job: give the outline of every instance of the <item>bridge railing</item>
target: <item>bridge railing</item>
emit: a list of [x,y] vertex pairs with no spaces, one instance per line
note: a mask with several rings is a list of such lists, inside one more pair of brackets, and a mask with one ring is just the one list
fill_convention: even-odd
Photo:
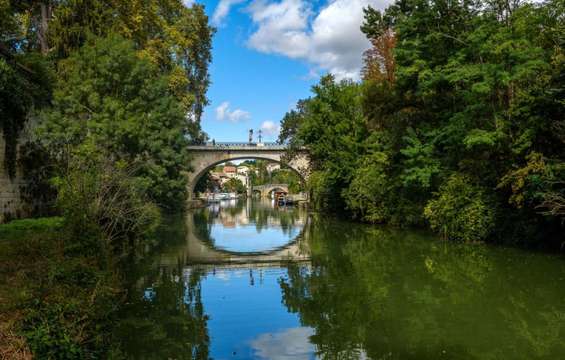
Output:
[[273,142],[252,143],[246,142],[207,142],[203,144],[191,145],[189,146],[192,147],[221,148],[228,148],[235,147],[240,148],[242,147],[254,149],[259,148],[285,148],[288,146]]
[[289,185],[287,184],[267,184],[265,185],[259,185],[253,186],[253,190],[259,190],[271,188],[288,188]]

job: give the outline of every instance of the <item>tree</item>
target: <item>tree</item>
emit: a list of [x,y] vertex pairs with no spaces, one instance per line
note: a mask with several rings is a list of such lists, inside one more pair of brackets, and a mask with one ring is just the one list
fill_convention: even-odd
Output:
[[365,16],[365,23],[360,27],[370,40],[372,45],[371,49],[367,50],[364,55],[364,63],[363,76],[365,80],[372,80],[381,82],[385,81],[390,84],[394,83],[395,77],[395,60],[393,52],[396,45],[396,36],[391,26],[387,21],[389,19],[383,19],[381,13],[370,6],[364,10]]
[[246,188],[242,181],[236,178],[231,178],[223,185],[224,191],[229,192],[241,194],[246,193]]
[[185,115],[181,105],[168,91],[167,77],[160,75],[156,67],[145,59],[139,58],[132,42],[116,35],[105,38],[93,38],[77,52],[61,64],[58,75],[59,79],[54,94],[53,107],[43,113],[40,131],[41,141],[64,168],[72,156],[89,156],[90,151],[103,152],[114,161],[123,160],[135,167],[140,186],[144,187],[158,204],[169,209],[182,207],[186,190],[186,180],[182,173],[188,162],[187,145],[191,138],[186,125]]
[[[362,85],[335,82],[329,75],[313,88],[312,97],[300,101],[296,109],[286,114],[281,123],[279,142],[291,144],[291,150],[305,146],[310,150],[314,170],[308,185],[315,203],[337,211],[347,207],[351,215],[364,221],[392,223],[398,225],[426,224],[450,237],[472,241],[482,239],[539,243],[556,245],[565,225],[562,220],[564,185],[563,176],[565,127],[562,115],[565,109],[563,38],[563,1],[555,0],[539,3],[494,1],[397,0],[382,13],[370,7],[365,10],[365,20],[361,27],[373,47],[365,53]],[[465,193],[478,198],[472,200],[465,197]]]
[[37,52],[26,52],[21,49],[25,46],[25,30],[21,25],[19,7],[6,0],[1,0],[0,5],[0,128],[6,143],[5,148],[6,155],[3,166],[8,170],[9,176],[14,177],[16,168],[16,150],[19,136],[32,110],[47,105],[50,99],[52,75],[47,62]]
[[125,2],[120,0],[72,0],[68,1],[54,0],[23,0],[10,7],[10,15],[18,14],[25,40],[19,46],[28,51],[37,51],[56,60],[65,59],[78,49],[92,36],[106,37],[112,34],[118,34],[133,41],[137,50],[157,66],[162,72],[170,75],[169,84],[171,90],[183,106],[191,123],[199,124],[204,106],[208,103],[206,94],[209,84],[208,64],[211,60],[211,41],[214,31],[209,25],[203,6],[196,4],[188,8],[179,0],[134,0]]
[[493,205],[483,190],[470,183],[469,179],[458,174],[453,174],[441,188],[436,198],[432,199],[427,205],[424,212],[425,216],[430,222],[431,228],[439,233],[446,238],[460,240],[467,242],[479,241],[488,237],[494,225],[494,214]]
[[312,177],[309,187],[312,192],[320,194],[327,210],[336,211],[344,208],[344,202],[340,195],[342,189],[348,185],[359,155],[363,153],[362,141],[367,137],[367,129],[361,106],[361,89],[359,85],[350,81],[336,82],[332,74],[324,77],[312,89],[314,96],[301,102],[298,111],[287,113],[281,125],[281,141],[288,141],[292,149],[304,145],[308,145],[313,168],[317,175]]

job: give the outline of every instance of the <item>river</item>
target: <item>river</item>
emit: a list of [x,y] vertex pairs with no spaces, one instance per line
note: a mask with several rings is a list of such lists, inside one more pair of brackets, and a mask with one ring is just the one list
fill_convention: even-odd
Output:
[[565,359],[565,260],[562,256],[529,252],[510,248],[444,242],[427,233],[345,222],[320,214],[310,214],[299,208],[276,208],[268,201],[246,200],[220,203],[188,213],[185,218],[169,222],[160,234],[162,246],[150,260],[134,267],[129,276],[128,300],[114,334],[126,356],[132,359],[484,359]]

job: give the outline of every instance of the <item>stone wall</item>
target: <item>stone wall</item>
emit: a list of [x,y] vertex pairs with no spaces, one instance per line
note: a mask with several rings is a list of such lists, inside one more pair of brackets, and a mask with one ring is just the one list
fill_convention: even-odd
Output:
[[24,184],[21,172],[18,168],[16,176],[14,179],[10,179],[8,172],[4,165],[5,153],[5,141],[2,133],[0,130],[0,224],[14,218],[19,218],[24,216],[23,203],[20,196],[20,186]]

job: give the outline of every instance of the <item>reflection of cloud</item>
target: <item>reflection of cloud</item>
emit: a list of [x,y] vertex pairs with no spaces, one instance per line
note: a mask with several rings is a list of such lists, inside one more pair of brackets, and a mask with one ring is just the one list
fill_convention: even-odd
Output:
[[237,270],[233,272],[233,276],[236,278],[240,278],[246,276],[247,274],[247,272],[242,270]]
[[257,356],[263,359],[285,360],[296,359],[311,359],[316,348],[308,341],[309,337],[314,334],[313,328],[302,327],[297,328],[292,328],[276,333],[267,333],[259,336],[251,342],[251,346],[254,350]]
[[215,277],[223,281],[229,281],[230,279],[230,274],[226,271],[220,271],[215,274]]

